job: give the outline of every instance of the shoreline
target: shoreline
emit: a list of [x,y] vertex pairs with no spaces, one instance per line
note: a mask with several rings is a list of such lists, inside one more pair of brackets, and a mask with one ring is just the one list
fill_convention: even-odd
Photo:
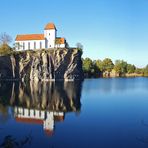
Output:
[[[24,81],[20,79],[0,79],[0,82],[70,82],[83,81],[83,80],[77,79],[73,80],[75,79],[60,79],[54,80],[56,79],[43,80],[35,81],[37,80],[32,80]],[[148,77],[144,76],[136,76],[130,77],[132,76],[129,77],[126,76],[122,77],[95,77],[87,78],[87,77],[83,79],[85,80],[86,79],[110,79],[115,78],[113,79],[120,78],[128,78],[126,79],[131,78],[148,78]]]
[[13,82],[70,82],[83,81],[83,79],[49,79],[35,80],[29,80],[15,79],[0,79],[0,82],[5,82],[3,81],[7,82],[5,81],[10,82],[8,81]]

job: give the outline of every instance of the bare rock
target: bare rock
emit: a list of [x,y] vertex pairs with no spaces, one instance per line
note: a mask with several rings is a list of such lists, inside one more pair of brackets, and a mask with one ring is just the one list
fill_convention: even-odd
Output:
[[77,49],[54,49],[50,50],[46,50],[30,51],[15,52],[15,54],[0,57],[0,79],[3,80],[15,80],[13,79],[25,81],[27,80],[36,81],[48,81],[63,80],[67,81],[76,80],[82,80],[83,78],[83,74],[81,56],[81,52]]

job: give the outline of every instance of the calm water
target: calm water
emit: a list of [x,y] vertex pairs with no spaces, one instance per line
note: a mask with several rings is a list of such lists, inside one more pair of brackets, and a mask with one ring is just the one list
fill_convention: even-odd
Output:
[[91,148],[89,147],[98,148],[148,148],[148,78],[117,78],[115,79],[96,79],[86,80],[82,83],[79,82],[75,83],[70,82],[64,83],[60,82],[56,83],[37,83],[31,84],[9,83],[0,83],[0,147],[34,147],[69,148]]

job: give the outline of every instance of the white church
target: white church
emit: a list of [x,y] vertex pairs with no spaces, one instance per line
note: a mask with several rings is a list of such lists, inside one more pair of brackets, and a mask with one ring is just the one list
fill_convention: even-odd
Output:
[[20,107],[15,106],[14,109],[14,116],[16,121],[19,122],[25,123],[38,124],[43,125],[43,129],[47,135],[51,136],[53,134],[54,130],[54,128],[55,122],[59,122],[64,120],[64,112],[48,111],[35,109],[31,109]]
[[54,24],[53,23],[49,23],[45,26],[44,30],[44,34],[29,34],[17,35],[15,40],[16,50],[29,50],[44,49],[61,48],[65,48],[67,44],[65,38],[57,37],[57,30]]

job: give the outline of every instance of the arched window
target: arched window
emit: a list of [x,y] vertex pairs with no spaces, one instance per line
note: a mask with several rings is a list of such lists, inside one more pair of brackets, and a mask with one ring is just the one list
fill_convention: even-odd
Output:
[[23,41],[23,50],[25,50],[25,43]]
[[40,42],[40,49],[42,49],[42,42]]
[[36,49],[36,42],[34,42],[34,49]]
[[28,49],[30,49],[30,42],[28,42]]
[[20,48],[20,43],[18,41],[16,44],[17,49],[19,50]]
[[48,41],[46,37],[45,42],[45,48],[48,48]]

